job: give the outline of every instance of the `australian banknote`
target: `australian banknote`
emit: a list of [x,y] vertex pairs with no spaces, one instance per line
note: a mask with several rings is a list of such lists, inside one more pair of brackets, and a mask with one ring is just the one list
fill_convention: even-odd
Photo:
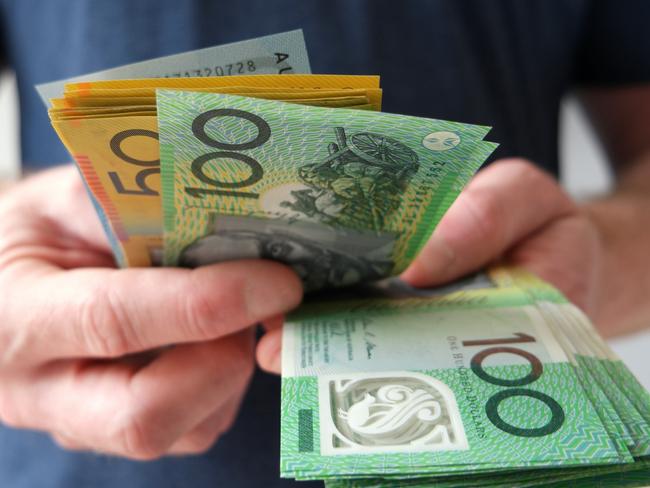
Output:
[[371,281],[399,273],[414,259],[448,206],[497,145],[481,140],[489,128],[439,120],[359,110],[320,108],[222,94],[159,90],[157,95],[161,154],[165,265],[197,266],[230,259],[255,257],[273,259],[289,264],[302,278],[307,290]]

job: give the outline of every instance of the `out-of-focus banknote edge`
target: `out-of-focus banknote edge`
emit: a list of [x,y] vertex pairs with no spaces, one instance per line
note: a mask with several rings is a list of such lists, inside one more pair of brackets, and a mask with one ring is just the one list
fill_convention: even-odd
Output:
[[[143,61],[62,80],[45,83],[36,86],[37,91],[46,105],[51,107],[49,99],[62,96],[64,89],[64,85],[69,82],[135,78],[180,77],[219,76],[217,67],[228,70],[228,66],[238,69],[237,63],[251,60],[264,64],[266,68],[273,66],[280,73],[311,73],[310,66],[302,29],[290,31],[251,39]],[[249,52],[265,52],[263,56],[250,56]],[[223,75],[239,74],[235,72]],[[244,74],[254,74],[247,71]],[[249,68],[245,65],[242,69]]]

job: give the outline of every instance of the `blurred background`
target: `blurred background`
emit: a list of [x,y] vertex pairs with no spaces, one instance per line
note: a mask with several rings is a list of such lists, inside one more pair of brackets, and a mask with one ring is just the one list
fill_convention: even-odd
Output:
[[[582,199],[605,192],[611,187],[611,176],[603,152],[578,104],[569,97],[564,103],[561,119],[561,146],[560,159],[562,167],[562,183],[575,198]],[[20,175],[19,165],[20,157],[18,145],[18,126],[17,122],[18,112],[15,82],[9,72],[0,76],[0,179],[16,178]],[[647,356],[650,349],[650,323],[648,330],[635,335],[618,338],[610,342],[614,350],[618,353],[647,389],[650,389],[650,367]]]

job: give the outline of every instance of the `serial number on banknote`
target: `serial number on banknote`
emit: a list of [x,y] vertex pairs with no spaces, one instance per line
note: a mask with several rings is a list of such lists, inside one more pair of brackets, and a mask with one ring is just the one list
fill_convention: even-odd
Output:
[[228,76],[255,72],[257,68],[254,60],[245,60],[240,62],[227,64],[222,66],[204,67],[180,72],[170,73],[163,76],[164,78],[196,77]]

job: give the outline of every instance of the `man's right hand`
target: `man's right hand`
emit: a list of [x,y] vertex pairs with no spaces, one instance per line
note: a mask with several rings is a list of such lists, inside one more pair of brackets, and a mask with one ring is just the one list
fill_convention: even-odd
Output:
[[167,454],[197,453],[206,450],[233,421],[253,370],[253,325],[279,316],[298,305],[303,288],[294,273],[282,265],[264,261],[231,262],[195,269],[115,269],[102,231],[75,168],[67,167],[46,172],[22,182],[0,196],[0,420],[11,426],[48,431],[63,447],[99,451],[137,459],[152,459]]

